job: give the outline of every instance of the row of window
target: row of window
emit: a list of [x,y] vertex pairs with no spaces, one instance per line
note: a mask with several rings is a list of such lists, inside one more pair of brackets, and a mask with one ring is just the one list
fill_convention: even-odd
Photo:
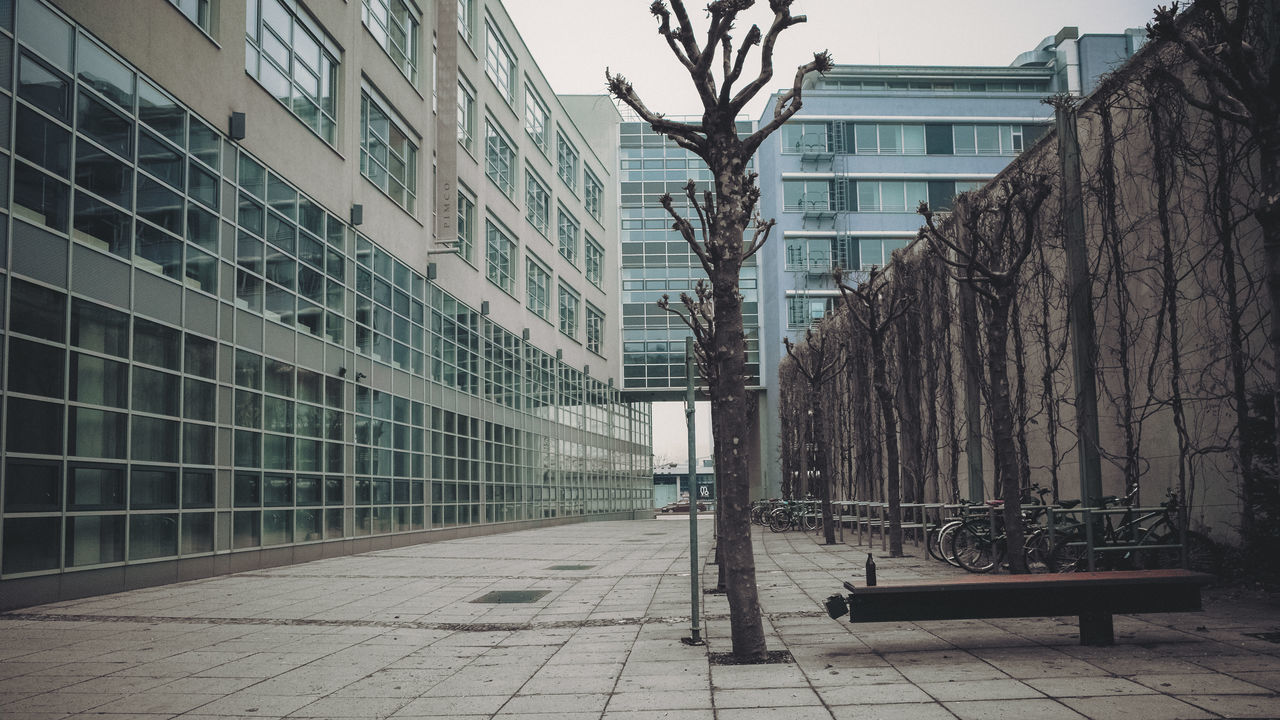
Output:
[[921,203],[927,203],[932,210],[949,211],[957,194],[982,188],[984,181],[910,181],[868,180],[848,181],[833,179],[829,180],[783,180],[783,210],[810,213],[840,212],[914,213]]
[[829,121],[825,122],[794,122],[784,125],[781,131],[782,152],[786,154],[817,154],[844,153],[862,155],[1012,155],[1019,153],[1043,133],[1046,126],[1014,124],[872,123]]
[[787,237],[785,243],[785,266],[788,271],[800,271],[829,275],[836,267],[848,270],[868,270],[874,267],[882,267],[887,264],[893,251],[907,245],[907,239],[879,238],[861,238],[844,235],[833,237]]
[[817,85],[818,89],[833,89],[863,91],[897,91],[955,93],[965,92],[986,93],[1028,93],[1045,94],[1049,92],[1050,83],[1049,79],[992,80],[890,79],[857,79],[828,77],[819,79]]

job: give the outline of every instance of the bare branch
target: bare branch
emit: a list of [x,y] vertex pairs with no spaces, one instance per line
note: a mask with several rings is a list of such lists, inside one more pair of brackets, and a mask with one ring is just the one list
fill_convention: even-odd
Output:
[[772,229],[776,223],[776,219],[771,219],[767,221],[762,221],[761,217],[757,214],[754,219],[754,230],[751,242],[743,254],[743,261],[752,256],[764,245],[768,238]]
[[689,55],[686,48],[680,44],[680,31],[684,29],[685,24],[673,31],[670,24],[670,12],[664,3],[659,0],[655,0],[650,7],[650,12],[658,18],[660,23],[659,32],[666,40],[677,60],[688,69],[692,70],[695,64]]
[[673,200],[670,194],[666,193],[660,199],[661,205],[673,219],[673,229],[677,230],[698,258],[707,274],[712,275],[712,266],[704,248],[700,244],[696,238],[691,224],[674,209]]
[[729,108],[734,115],[757,93],[766,86],[773,76],[773,51],[778,35],[787,28],[806,21],[806,16],[791,16],[788,2],[779,2],[771,0],[770,6],[774,13],[774,18],[762,42],[760,72],[751,82],[734,95]]
[[774,132],[802,108],[802,88],[804,77],[813,70],[824,74],[834,66],[831,57],[827,50],[814,54],[814,59],[798,68],[791,88],[778,98],[774,110],[774,117],[767,123],[760,127],[743,142],[744,150],[748,155],[754,153],[766,137]]
[[669,120],[660,114],[650,111],[635,91],[631,83],[622,74],[612,74],[606,68],[606,78],[610,94],[630,107],[656,132],[669,136],[682,147],[700,155],[705,151],[705,136],[700,125],[695,125]]

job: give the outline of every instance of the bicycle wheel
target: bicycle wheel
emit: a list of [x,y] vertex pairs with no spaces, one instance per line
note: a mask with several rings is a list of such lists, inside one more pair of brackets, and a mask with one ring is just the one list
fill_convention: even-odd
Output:
[[768,524],[771,530],[776,533],[785,531],[790,529],[791,523],[790,513],[782,508],[778,508],[768,515]]
[[954,520],[941,524],[926,535],[926,546],[928,554],[939,561],[945,562],[949,562],[946,557],[941,543],[941,539],[944,533],[949,533],[948,528],[954,525],[959,525],[959,521]]
[[1051,572],[1051,549],[1048,544],[1048,534],[1042,529],[1028,529],[1024,544],[1024,553],[1025,563],[1030,573],[1042,573]]
[[819,524],[819,513],[815,507],[806,506],[802,513],[800,520],[802,527],[806,530],[811,531],[816,530]]
[[962,526],[954,532],[951,539],[952,555],[961,568],[973,573],[986,573],[994,569],[1003,556],[999,541],[992,540],[987,532],[981,529]]
[[1083,542],[1077,543],[1081,538],[1066,534],[1059,534],[1056,540],[1056,544],[1050,549],[1048,557],[1048,566],[1051,571],[1064,573],[1079,572],[1084,572],[1088,570],[1087,550]]
[[950,523],[942,528],[939,533],[938,544],[938,551],[942,560],[955,567],[961,567],[955,558],[952,539],[955,533],[963,527],[963,523],[958,520]]

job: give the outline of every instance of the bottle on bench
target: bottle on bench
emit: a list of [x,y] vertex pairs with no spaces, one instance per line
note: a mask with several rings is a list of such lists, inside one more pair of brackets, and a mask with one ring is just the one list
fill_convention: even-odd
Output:
[[872,554],[868,553],[865,569],[866,585],[869,587],[877,585],[876,570],[876,566]]

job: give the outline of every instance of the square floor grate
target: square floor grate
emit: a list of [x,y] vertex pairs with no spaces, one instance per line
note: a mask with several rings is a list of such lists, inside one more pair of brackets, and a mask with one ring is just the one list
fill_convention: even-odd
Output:
[[549,590],[512,590],[510,591],[492,591],[472,601],[474,603],[501,604],[530,603],[537,601],[549,593]]
[[550,570],[585,570],[594,567],[593,565],[571,564],[564,565],[554,565],[546,568]]

